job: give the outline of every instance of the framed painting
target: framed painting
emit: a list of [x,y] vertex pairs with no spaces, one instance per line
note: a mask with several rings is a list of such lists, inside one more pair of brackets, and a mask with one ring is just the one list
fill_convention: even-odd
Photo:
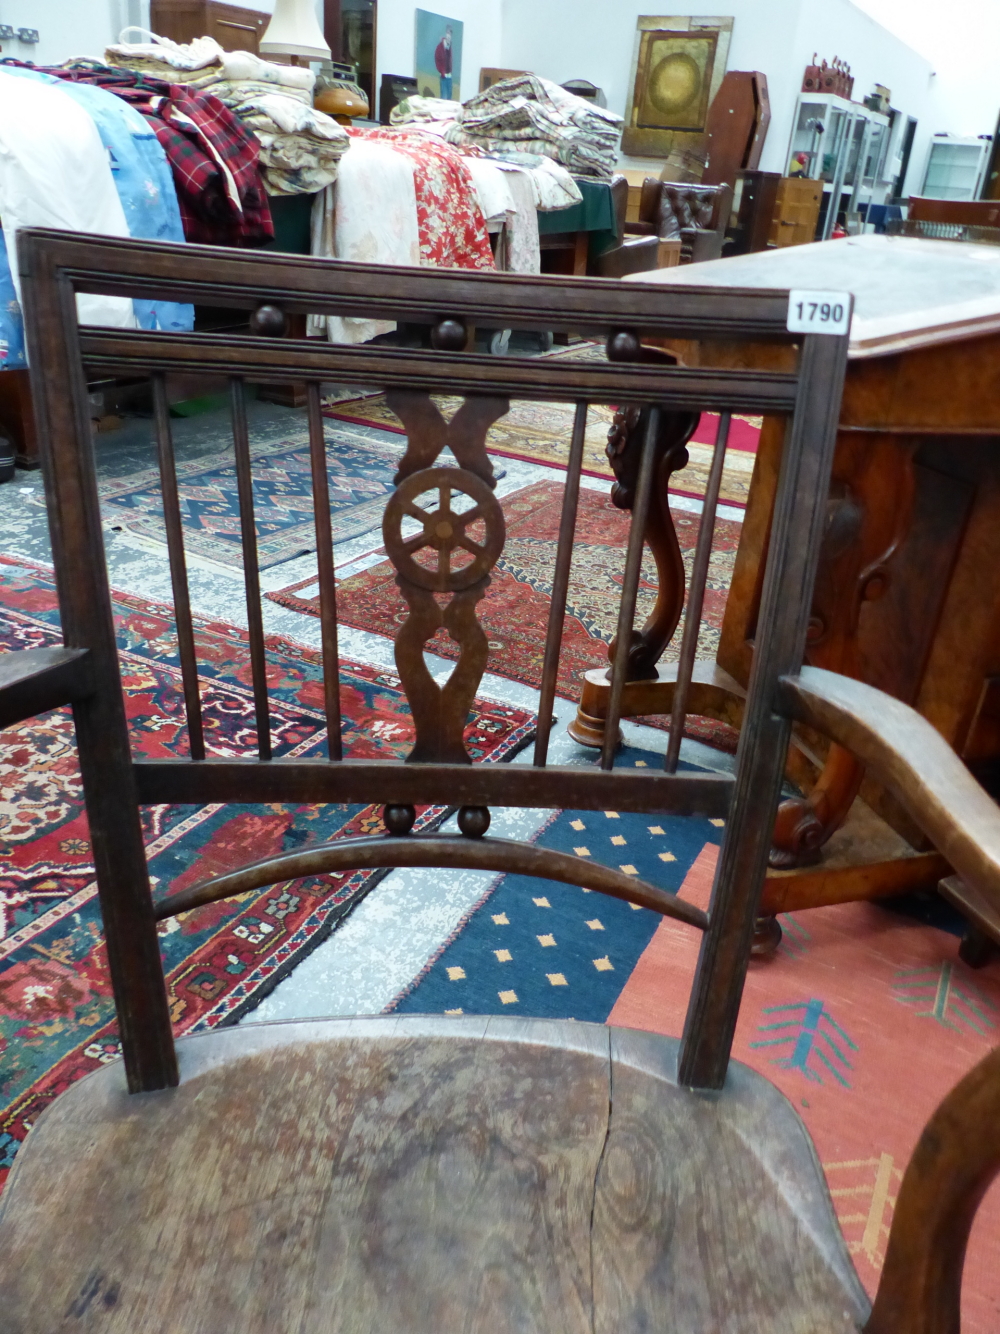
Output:
[[636,156],[664,158],[686,150],[694,150],[706,133],[708,110],[725,74],[733,23],[732,17],[640,16],[637,25],[630,94],[622,145],[624,152]]
[[420,95],[460,101],[463,26],[462,22],[418,8],[415,12],[416,35],[415,40],[415,62],[414,71]]

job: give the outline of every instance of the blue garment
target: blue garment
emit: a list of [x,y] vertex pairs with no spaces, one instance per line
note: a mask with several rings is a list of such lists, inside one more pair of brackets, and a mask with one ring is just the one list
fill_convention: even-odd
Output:
[[11,274],[5,238],[0,230],[0,371],[25,368],[27,364],[25,351],[24,332],[21,312]]
[[[184,236],[172,174],[164,151],[147,121],[135,108],[106,90],[88,84],[66,81],[40,71],[0,63],[1,72],[57,85],[91,116],[106,151],[131,238],[183,242]],[[137,321],[143,329],[183,332],[193,329],[193,305],[133,298],[133,307]],[[4,278],[0,274],[0,301]]]

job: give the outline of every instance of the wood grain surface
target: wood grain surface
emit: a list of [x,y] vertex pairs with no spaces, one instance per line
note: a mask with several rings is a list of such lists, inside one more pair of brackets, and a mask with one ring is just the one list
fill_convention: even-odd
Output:
[[766,1080],[735,1065],[721,1094],[696,1095],[675,1083],[677,1044],[669,1039],[573,1022],[391,1017],[253,1026],[183,1039],[178,1044],[182,1081],[178,1089],[129,1096],[119,1063],[75,1084],[44,1114],[22,1150],[0,1207],[0,1308],[8,1334],[203,1334],[361,1334],[640,1331],[847,1332],[863,1323],[869,1306],[853,1271],[809,1139],[794,1110]]

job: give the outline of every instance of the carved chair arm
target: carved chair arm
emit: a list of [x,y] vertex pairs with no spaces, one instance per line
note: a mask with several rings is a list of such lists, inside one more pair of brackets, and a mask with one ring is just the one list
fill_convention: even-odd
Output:
[[945,1098],[927,1124],[906,1169],[898,1195],[877,1295],[864,1334],[959,1334],[961,1285],[965,1253],[976,1211],[1000,1167],[1000,1047],[981,1060]]
[[907,705],[864,683],[817,668],[804,667],[798,676],[783,678],[779,686],[781,707],[793,718],[809,725],[846,748],[874,772],[880,781],[892,792],[957,872],[1000,910],[1000,810],[933,726]]
[[91,694],[93,688],[90,652],[86,649],[53,648],[9,651],[0,654],[0,729]]
[[[866,1334],[959,1334],[961,1282],[966,1247],[977,1207],[1000,1168],[1000,1047],[984,1058],[946,1097],[925,1127],[901,1183],[879,1286]],[[888,787],[966,881],[1000,913],[1000,810],[932,725],[906,705],[859,681],[807,666],[796,676],[780,680],[779,708],[851,750]]]

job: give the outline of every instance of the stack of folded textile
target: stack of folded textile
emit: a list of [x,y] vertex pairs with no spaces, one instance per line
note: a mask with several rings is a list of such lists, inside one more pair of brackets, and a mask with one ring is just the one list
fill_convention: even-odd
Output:
[[[488,150],[468,142],[460,146],[470,165],[477,159],[491,162],[502,169],[524,173],[530,181],[533,206],[539,211],[559,210],[580,202],[581,192],[567,169],[550,156],[520,151],[510,141],[500,141],[501,147]],[[449,132],[461,119],[464,108],[457,102],[412,95],[393,107],[390,118],[393,126],[416,130],[450,139]]]
[[460,118],[444,132],[448,141],[460,146],[478,146],[492,152],[514,149],[551,157],[575,174],[607,181],[614,173],[623,121],[618,115],[570,93],[550,81],[528,73],[497,83],[464,104]]
[[252,132],[218,99],[185,85],[164,81],[139,72],[78,60],[61,67],[50,67],[45,71],[63,80],[94,85],[130,103],[148,122],[165,152],[173,177],[186,241],[227,245],[255,245],[273,238],[274,230],[268,198],[261,178],[258,141]]
[[350,142],[344,127],[311,105],[315,76],[309,68],[277,65],[246,51],[226,52],[210,37],[202,37],[184,46],[159,37],[148,43],[111,45],[105,54],[109,64],[126,67],[216,97],[253,131],[260,144],[260,165],[266,189],[272,196],[315,192],[336,180],[339,161]]
[[255,134],[261,143],[260,159],[265,186],[271,195],[286,195],[317,192],[336,180],[340,160],[351,143],[344,128],[331,117],[278,89],[261,94],[256,88],[239,91],[237,84],[233,92],[224,95],[216,93]]
[[453,123],[461,120],[464,108],[461,102],[412,94],[397,104],[390,113],[390,124],[395,125],[427,124],[432,126],[446,128]]

